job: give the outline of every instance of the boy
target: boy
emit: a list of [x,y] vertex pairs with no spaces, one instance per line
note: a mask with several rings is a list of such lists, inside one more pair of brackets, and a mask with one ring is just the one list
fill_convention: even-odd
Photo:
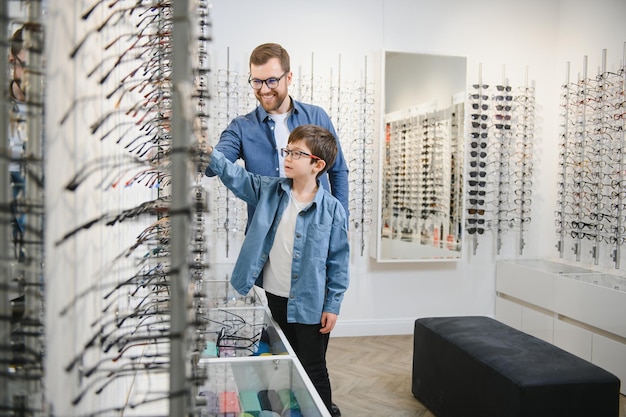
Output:
[[209,147],[210,162],[209,167],[235,195],[256,208],[231,277],[231,283],[238,292],[246,295],[255,284],[265,289],[272,316],[281,328],[328,409],[333,414],[331,390],[325,357],[330,333],[334,328],[344,294],[348,286],[349,243],[347,229],[347,216],[341,203],[320,185],[319,178],[334,163],[338,150],[335,137],[326,129],[315,125],[307,124],[295,128],[289,136],[286,147],[280,150],[285,159],[285,178],[260,176],[249,173],[243,168],[227,160],[222,153]]

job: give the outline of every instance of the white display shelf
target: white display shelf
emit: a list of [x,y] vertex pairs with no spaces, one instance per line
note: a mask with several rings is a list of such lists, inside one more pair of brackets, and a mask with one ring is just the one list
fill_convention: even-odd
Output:
[[278,415],[285,415],[311,417],[331,417],[301,365],[296,359],[290,356],[267,356],[250,358],[206,359],[201,363],[207,367],[208,378],[206,383],[198,389],[197,404],[202,415],[242,415],[246,413],[258,416],[261,409],[269,409],[263,403],[272,404],[269,408]]
[[536,270],[541,272],[557,274],[574,274],[597,273],[596,271],[589,269],[567,264],[546,260],[542,260],[523,260],[503,261],[502,263],[519,265],[527,268]]
[[626,277],[546,260],[512,260],[498,262],[496,269],[496,318],[506,324],[556,345],[563,349],[604,368],[618,376],[622,382],[621,392],[626,395],[626,299]]

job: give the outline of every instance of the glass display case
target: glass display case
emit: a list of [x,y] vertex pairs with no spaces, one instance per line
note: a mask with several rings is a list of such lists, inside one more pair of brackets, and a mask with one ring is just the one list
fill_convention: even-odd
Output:
[[227,281],[205,281],[203,291],[206,296],[205,308],[198,312],[201,325],[198,330],[198,338],[203,347],[198,366],[204,369],[207,376],[205,383],[197,389],[195,402],[199,416],[279,416],[330,417],[329,413],[278,325],[273,320],[265,303],[262,291],[255,288],[246,296],[238,295]]
[[201,357],[212,358],[240,357],[268,355],[294,355],[286,342],[283,333],[273,321],[268,311],[263,305],[259,307],[219,307],[207,309],[204,315],[205,320],[199,329],[206,345]]
[[258,416],[265,409],[267,415],[320,417],[329,415],[324,405],[297,359],[289,355],[284,356],[268,356],[249,358],[229,358],[207,359],[202,362],[207,368],[208,379],[206,383],[198,389],[196,401],[201,416],[234,416],[247,415]]

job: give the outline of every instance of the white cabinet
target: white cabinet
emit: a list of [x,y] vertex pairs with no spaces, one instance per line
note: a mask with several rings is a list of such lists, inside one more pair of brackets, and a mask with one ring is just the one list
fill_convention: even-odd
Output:
[[606,369],[620,378],[622,382],[621,392],[626,395],[626,278],[593,270],[546,260],[517,260],[515,261],[498,261],[496,269],[496,317],[499,321],[556,345],[561,348]]
[[562,275],[555,277],[555,310],[565,316],[577,319],[582,322],[619,336],[626,338],[626,278],[603,274],[573,274],[571,275]]
[[554,320],[554,327],[553,344],[588,361],[592,361],[592,339],[593,333],[586,329],[582,328],[577,325],[570,324],[562,320]]
[[550,343],[553,343],[553,323],[554,321],[552,316],[541,311],[539,311],[529,308],[523,308],[522,313],[522,326],[521,330],[528,334],[544,340]]
[[497,314],[497,319],[503,323],[517,329],[522,329],[522,311],[523,307],[521,305],[508,300],[502,297],[497,297],[496,300],[495,306]]
[[592,350],[592,362],[604,368],[609,370],[617,376],[622,381],[621,388],[621,392],[624,394],[626,390],[624,386],[626,383],[626,344],[616,341],[598,334],[594,334],[593,337]]

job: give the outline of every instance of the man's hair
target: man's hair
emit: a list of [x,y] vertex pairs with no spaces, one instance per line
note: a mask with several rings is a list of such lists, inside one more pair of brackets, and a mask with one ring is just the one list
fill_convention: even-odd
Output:
[[282,70],[286,72],[290,71],[290,58],[288,53],[281,45],[274,43],[266,43],[256,47],[252,52],[250,56],[249,65],[259,66],[267,63],[272,58],[278,58],[280,62]]
[[11,38],[10,46],[11,50],[11,55],[16,56],[22,51],[23,47],[23,27],[21,27],[16,30]]
[[[312,154],[327,162],[325,168],[317,174],[317,178],[334,165],[338,150],[337,140],[330,131],[320,126],[309,124],[297,126],[291,133],[288,139],[288,143],[291,143],[302,140],[310,150]],[[311,163],[315,163],[315,159],[312,159]]]

